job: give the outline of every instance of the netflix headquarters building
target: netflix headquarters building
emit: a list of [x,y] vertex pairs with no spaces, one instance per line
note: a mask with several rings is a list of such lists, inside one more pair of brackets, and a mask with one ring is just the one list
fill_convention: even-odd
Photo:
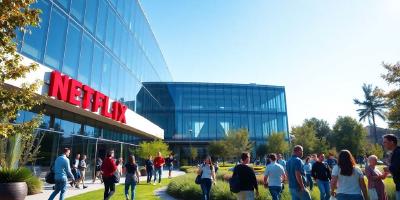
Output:
[[[278,131],[288,134],[285,93],[283,87],[251,85],[219,84],[174,84],[172,77],[158,44],[138,0],[39,0],[32,6],[41,10],[39,27],[30,27],[30,33],[17,33],[18,51],[23,57],[23,63],[39,63],[39,68],[23,79],[9,82],[11,86],[20,87],[21,83],[39,80],[44,82],[37,92],[46,100],[43,105],[30,111],[20,111],[16,124],[32,119],[38,112],[44,112],[43,122],[34,134],[40,147],[40,152],[36,161],[32,165],[38,175],[43,176],[65,146],[71,148],[73,157],[78,153],[87,155],[88,171],[86,176],[92,177],[96,158],[104,156],[107,150],[114,149],[117,157],[125,158],[134,151],[140,141],[160,139],[172,144],[172,149],[179,156],[185,152],[189,139],[204,144],[213,140],[222,138],[231,128],[248,128],[252,140],[264,139],[273,132]],[[257,95],[257,100],[246,99],[246,104],[241,98]],[[274,107],[262,109],[262,102]],[[216,105],[211,104],[215,99]]]

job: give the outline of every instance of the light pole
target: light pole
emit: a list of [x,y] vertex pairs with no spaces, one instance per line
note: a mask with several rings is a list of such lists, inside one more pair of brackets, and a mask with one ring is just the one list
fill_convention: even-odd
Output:
[[189,131],[190,137],[189,144],[190,148],[189,152],[191,163],[192,164],[193,164],[192,153],[192,129],[187,130]]

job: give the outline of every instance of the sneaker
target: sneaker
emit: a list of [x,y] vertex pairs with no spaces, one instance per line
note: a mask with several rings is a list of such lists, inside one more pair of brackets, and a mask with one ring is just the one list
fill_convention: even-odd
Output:
[[75,188],[80,189],[80,187],[79,186],[75,186]]
[[89,186],[83,186],[83,189],[85,189]]
[[74,183],[72,182],[70,182],[71,187],[74,187]]

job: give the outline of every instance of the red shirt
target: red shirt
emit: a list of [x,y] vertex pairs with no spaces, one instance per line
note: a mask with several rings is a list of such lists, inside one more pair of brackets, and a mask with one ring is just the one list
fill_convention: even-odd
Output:
[[165,159],[162,157],[155,157],[154,162],[154,164],[155,168],[159,168],[163,165],[165,164]]
[[111,177],[117,169],[117,165],[116,165],[114,160],[110,157],[106,157],[103,161],[102,165],[101,166],[101,171],[103,172],[103,176],[107,177]]

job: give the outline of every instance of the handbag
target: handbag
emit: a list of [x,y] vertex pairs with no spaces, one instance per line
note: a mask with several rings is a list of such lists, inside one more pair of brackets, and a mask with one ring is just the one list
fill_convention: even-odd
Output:
[[52,165],[50,168],[50,171],[46,174],[45,179],[46,183],[53,184],[55,184],[55,173]]
[[118,172],[115,172],[111,177],[112,182],[115,183],[119,183],[120,181],[120,176]]
[[369,189],[368,190],[368,195],[370,199],[371,200],[378,200],[378,196],[377,192],[375,188],[371,188]]
[[197,184],[201,184],[201,179],[203,172],[203,171],[198,175],[196,176],[195,183]]
[[[234,174],[229,180],[230,191],[234,193],[239,193],[240,191],[240,180],[239,175],[234,173]],[[235,172],[236,168],[236,166],[233,171]]]

